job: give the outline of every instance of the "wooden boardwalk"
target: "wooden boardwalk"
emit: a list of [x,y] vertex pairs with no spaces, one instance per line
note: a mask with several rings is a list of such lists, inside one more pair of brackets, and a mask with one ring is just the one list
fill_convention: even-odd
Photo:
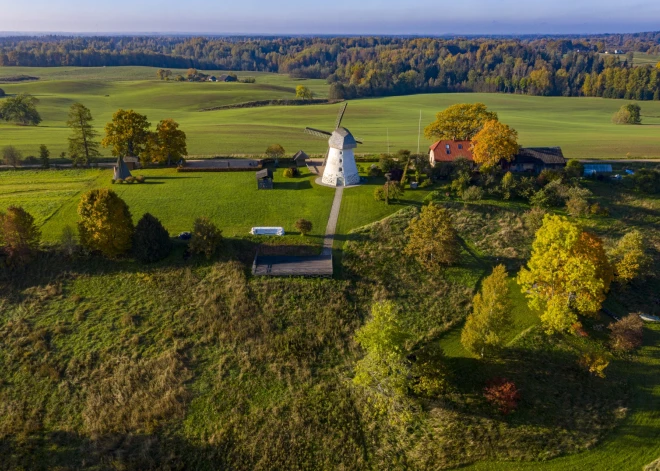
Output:
[[333,272],[332,249],[344,188],[339,186],[335,191],[333,202],[325,233],[321,255],[317,256],[261,256],[257,253],[254,260],[252,270],[253,275],[258,276],[295,276],[318,277],[331,277]]

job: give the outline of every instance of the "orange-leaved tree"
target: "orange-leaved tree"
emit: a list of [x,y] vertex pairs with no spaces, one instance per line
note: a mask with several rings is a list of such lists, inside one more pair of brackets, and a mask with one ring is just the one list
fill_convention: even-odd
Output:
[[491,120],[484,123],[483,127],[474,137],[472,141],[472,152],[475,163],[480,164],[486,168],[497,166],[502,160],[511,161],[518,151],[519,147],[517,141],[517,131],[507,125],[494,120]]

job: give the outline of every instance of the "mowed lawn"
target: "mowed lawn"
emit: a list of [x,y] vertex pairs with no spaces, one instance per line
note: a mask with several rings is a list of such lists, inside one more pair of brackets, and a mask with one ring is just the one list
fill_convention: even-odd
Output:
[[[99,133],[117,108],[131,108],[147,115],[153,125],[163,118],[175,118],[188,135],[188,150],[191,155],[259,154],[271,143],[281,143],[290,154],[302,148],[309,153],[324,153],[326,143],[301,132],[306,125],[328,130],[333,127],[338,105],[266,107],[201,112],[200,109],[247,101],[292,98],[297,84],[309,86],[319,98],[327,95],[328,85],[322,80],[297,80],[278,74],[240,72],[239,76],[255,76],[255,84],[166,82],[155,79],[155,68],[138,67],[94,68],[6,68],[0,68],[0,77],[21,74],[39,76],[41,81],[0,84],[8,94],[30,93],[40,98],[39,109],[44,120],[39,127],[23,127],[0,123],[0,146],[14,144],[27,155],[37,155],[39,143],[48,145],[55,156],[66,149],[69,132],[65,125],[67,110],[73,102],[80,101],[92,110]],[[641,102],[643,126],[618,126],[611,123],[611,115],[629,101],[594,98],[540,97],[516,95],[476,94],[432,94],[352,100],[342,123],[365,142],[357,149],[357,153],[381,153],[402,148],[417,150],[420,110],[422,115],[422,128],[434,119],[434,115],[451,104],[480,101],[499,113],[500,119],[518,130],[520,144],[527,146],[561,146],[568,158],[625,158],[628,153],[633,157],[660,158],[660,102]],[[424,152],[430,143],[422,136],[419,147]]]
[[210,217],[228,237],[246,236],[252,226],[283,226],[287,232],[295,232],[294,222],[301,217],[313,222],[312,236],[320,242],[325,230],[334,193],[332,189],[314,184],[315,175],[305,174],[299,178],[285,179],[279,169],[275,175],[275,187],[273,191],[257,190],[254,172],[210,173],[178,173],[173,169],[155,169],[135,172],[147,176],[145,184],[111,185],[111,170],[84,170],[10,171],[0,172],[0,211],[11,205],[20,205],[33,215],[41,229],[45,240],[57,240],[66,225],[75,227],[77,219],[77,207],[82,193],[93,188],[110,187],[126,201],[136,222],[144,213],[149,212],[160,219],[171,234],[191,230],[194,219],[200,216]]

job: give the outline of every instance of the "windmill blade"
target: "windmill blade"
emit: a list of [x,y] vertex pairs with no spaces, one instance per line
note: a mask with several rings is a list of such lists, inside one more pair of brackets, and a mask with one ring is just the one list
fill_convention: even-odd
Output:
[[359,144],[363,144],[363,140],[361,138],[357,138],[354,136],[355,141]]
[[332,135],[331,133],[324,131],[308,127],[304,128],[304,132],[318,138],[326,139]]
[[335,129],[339,128],[348,104],[347,102],[344,102],[341,107],[339,111],[335,125]]

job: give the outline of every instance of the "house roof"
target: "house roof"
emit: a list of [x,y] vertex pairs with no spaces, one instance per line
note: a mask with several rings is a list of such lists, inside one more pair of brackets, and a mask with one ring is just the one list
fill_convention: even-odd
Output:
[[440,140],[430,146],[430,150],[434,152],[434,160],[437,162],[451,162],[460,157],[464,158],[470,161],[474,161],[471,149],[471,141],[467,140],[458,141],[452,140]]
[[565,164],[566,160],[563,155],[562,151],[560,147],[536,147],[532,148],[520,148],[518,154],[514,157],[513,164],[528,163],[536,163],[540,161],[544,164]]
[[332,134],[329,140],[329,145],[330,147],[342,150],[345,149],[352,149],[357,147],[357,143],[355,139],[348,129],[342,127],[338,127]]
[[273,173],[271,169],[267,168],[266,168],[256,172],[256,179],[259,180],[267,178],[273,178]]
[[299,150],[293,157],[294,162],[295,161],[299,161],[299,160],[303,161],[309,159],[309,157],[303,150]]

